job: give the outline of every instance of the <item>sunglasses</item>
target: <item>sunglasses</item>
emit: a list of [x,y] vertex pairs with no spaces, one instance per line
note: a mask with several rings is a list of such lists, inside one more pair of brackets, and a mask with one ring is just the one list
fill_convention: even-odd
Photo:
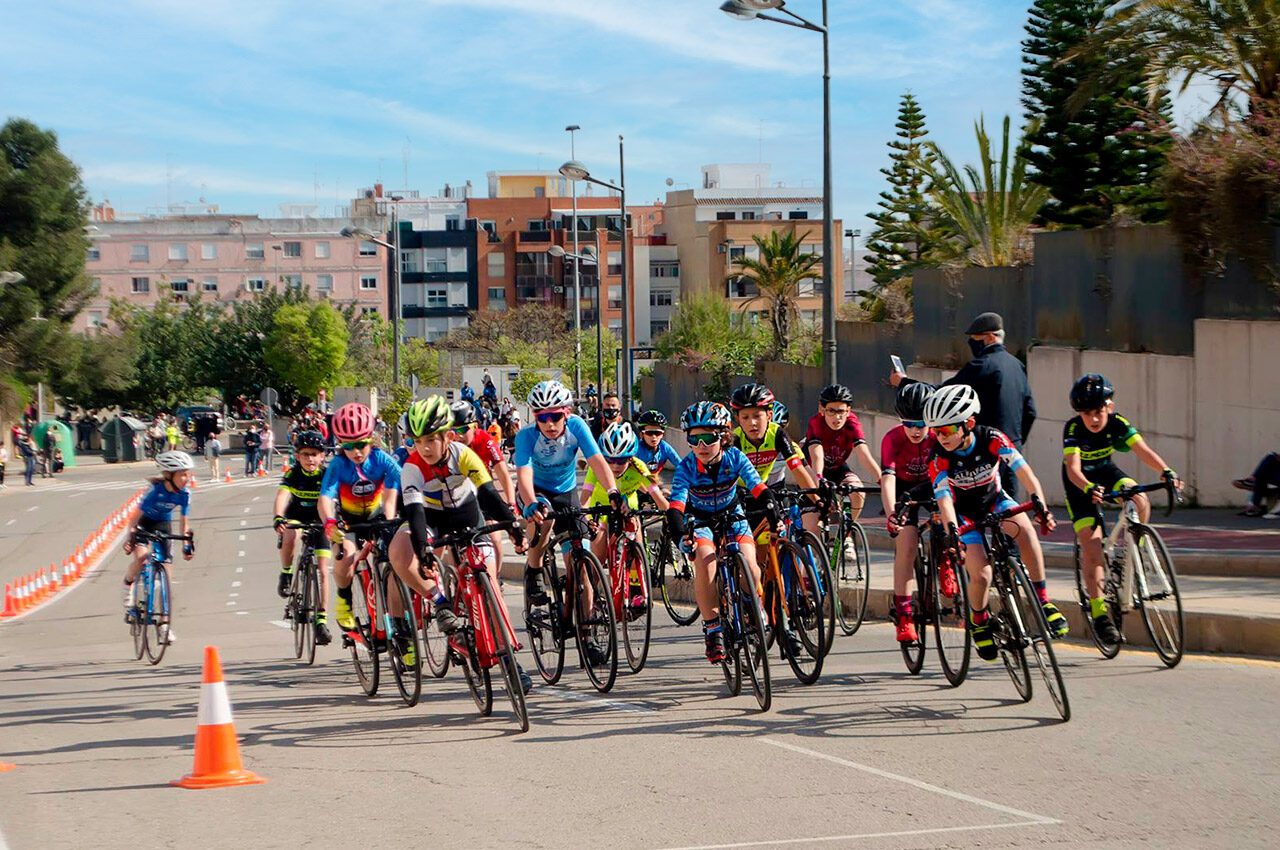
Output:
[[656,436],[661,437],[665,436],[665,430],[653,429],[655,430],[646,430],[641,433],[645,436]]
[[687,435],[687,439],[690,444],[697,445],[709,445],[717,443],[721,440],[721,436],[716,433],[702,433],[694,435],[694,434]]
[[564,419],[566,414],[562,411],[554,411],[550,412],[543,412],[537,413],[535,417],[538,423],[548,424],[557,423]]
[[954,425],[939,426],[932,429],[935,434],[940,437],[951,437],[956,435],[962,433],[964,426],[960,424]]
[[612,457],[606,456],[607,463],[614,466],[625,465],[629,463],[631,459],[630,457]]
[[903,426],[908,428],[921,429],[927,425],[924,420],[900,420]]
[[450,429],[455,433],[462,436],[466,436],[470,431],[472,426],[470,424],[465,426],[457,427]]
[[343,450],[357,450],[362,449],[370,445],[372,441],[371,437],[365,439],[356,441],[342,442],[340,445]]

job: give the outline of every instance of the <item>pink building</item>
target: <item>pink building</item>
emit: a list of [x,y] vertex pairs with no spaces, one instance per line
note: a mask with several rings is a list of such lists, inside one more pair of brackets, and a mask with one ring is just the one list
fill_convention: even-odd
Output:
[[132,304],[151,305],[162,299],[185,301],[197,297],[207,302],[229,303],[269,289],[308,288],[314,296],[331,298],[337,305],[356,304],[365,312],[375,311],[389,317],[389,259],[385,250],[375,244],[339,235],[343,227],[364,228],[385,238],[382,219],[320,218],[261,219],[255,216],[212,214],[117,220],[99,215],[88,229],[91,246],[85,269],[95,283],[95,294],[75,321],[76,330],[108,324],[111,300],[118,297]]

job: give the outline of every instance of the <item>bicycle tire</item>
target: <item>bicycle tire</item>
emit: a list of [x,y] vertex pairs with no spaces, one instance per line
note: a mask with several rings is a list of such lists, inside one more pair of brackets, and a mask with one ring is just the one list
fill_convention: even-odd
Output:
[[[469,690],[481,716],[491,715],[493,701],[491,677],[488,669],[479,665],[478,656],[473,627],[469,624],[463,631],[460,639],[464,641],[466,651],[457,661],[462,668]],[[465,611],[459,607],[454,608],[461,616]],[[459,603],[455,599],[455,606]]]
[[[833,577],[837,590],[837,620],[843,634],[848,636],[857,632],[863,622],[869,594],[870,565],[865,533],[861,526],[842,513],[838,528],[838,535],[829,547],[829,556],[831,560]],[[848,563],[844,543],[846,539],[852,540],[855,557],[852,564]],[[852,597],[847,615],[843,598],[846,592]]]
[[637,541],[627,540],[625,544],[626,558],[623,565],[622,577],[625,585],[629,583],[630,568],[636,569],[640,578],[640,588],[643,605],[641,609],[633,609],[630,604],[629,587],[622,594],[622,606],[619,612],[624,649],[631,672],[638,673],[644,668],[650,649],[652,621],[652,597],[649,585],[649,566],[645,549]]
[[[593,685],[599,693],[608,693],[616,680],[618,661],[617,630],[613,610],[613,595],[607,575],[594,554],[584,548],[572,550],[571,561],[577,577],[574,583],[577,592],[573,607],[575,631],[581,663]],[[587,647],[593,643],[605,655],[602,661],[592,664]],[[589,610],[584,606],[584,585],[591,588],[592,603]]]
[[[419,625],[422,636],[422,643],[428,670],[434,678],[441,678],[446,675],[451,665],[452,656],[450,652],[448,636],[441,632],[434,619],[434,604],[428,600],[422,600],[422,608],[423,616]],[[445,565],[432,555],[437,579],[443,586],[442,591],[446,597],[453,598],[456,587],[453,568]]]
[[[359,683],[364,693],[369,697],[376,695],[380,682],[379,651],[376,634],[376,611],[371,611],[369,605],[371,595],[368,583],[377,581],[370,574],[369,566],[362,564],[356,568],[352,586],[353,595],[351,608],[355,622],[354,637],[351,641],[351,655]],[[360,595],[359,601],[354,597],[357,590]]]
[[772,691],[768,655],[765,645],[764,614],[751,577],[741,553],[735,551],[734,556],[739,602],[739,614],[742,618],[739,623],[738,646],[747,675],[761,711],[766,711],[771,707]]
[[[917,639],[912,642],[897,642],[908,672],[912,675],[918,675],[923,668],[926,646],[926,626],[928,621],[925,608],[925,599],[932,599],[933,593],[926,566],[918,546],[913,568],[916,581],[916,590],[911,594],[912,606],[912,618],[917,631]],[[898,612],[894,612],[895,619]]]
[[671,581],[685,582],[692,596],[693,584],[693,570],[688,558],[678,544],[671,542],[664,530],[659,543],[660,547],[658,572],[660,588],[664,606],[673,622],[681,626],[688,626],[697,620],[700,613],[696,602],[687,602],[673,598],[670,586]]
[[152,576],[152,587],[147,608],[147,619],[151,632],[146,638],[147,656],[151,665],[158,665],[164,657],[168,644],[166,640],[168,629],[171,625],[172,609],[171,589],[167,569],[163,564],[155,564]]
[[303,572],[304,582],[304,587],[302,595],[302,614],[305,620],[304,643],[302,656],[308,666],[314,663],[316,653],[315,630],[315,619],[319,612],[321,603],[320,596],[319,581],[316,571],[314,559],[310,555],[304,562]]
[[527,583],[524,590],[525,624],[530,641],[530,648],[540,675],[548,685],[555,685],[562,676],[565,662],[565,640],[566,630],[560,614],[564,609],[562,601],[562,591],[556,576],[554,545],[548,544],[541,566],[541,584],[550,601],[536,606],[529,602]]
[[823,651],[824,656],[829,653],[833,645],[837,624],[836,606],[839,604],[827,549],[820,537],[812,532],[799,528],[794,534],[792,540],[803,553],[807,551],[806,560],[812,564],[820,580],[823,597],[824,617],[827,627]]
[[942,547],[931,528],[925,531],[929,538],[929,551],[935,552],[935,557],[931,558],[930,569],[933,575],[931,583],[934,599],[931,613],[936,647],[945,678],[953,688],[959,685],[966,679],[971,659],[972,641],[968,623],[967,573],[962,563],[949,563],[949,568],[955,573],[957,593],[950,597],[943,595],[940,577],[941,565],[938,554]]
[[[771,651],[776,643],[777,633],[783,620],[782,605],[782,595],[774,581],[766,573],[763,582],[763,604],[766,616],[766,650]],[[768,569],[762,565],[762,569]]]
[[[1092,609],[1084,577],[1080,545],[1078,539],[1073,544],[1074,571],[1079,603],[1083,620],[1094,644],[1105,659],[1114,659],[1121,650],[1123,639],[1112,644],[1106,643],[1096,631],[1092,614]],[[1108,614],[1119,629],[1119,608],[1108,587],[1110,570],[1104,556],[1104,597],[1106,601]]]
[[529,725],[527,706],[524,692],[520,682],[519,671],[513,647],[505,626],[497,593],[488,574],[483,572],[478,577],[485,608],[485,615],[489,625],[495,649],[494,653],[502,673],[503,682],[512,705],[513,712],[522,733],[528,731]]
[[[1182,659],[1185,647],[1185,617],[1173,562],[1159,534],[1148,525],[1131,526],[1133,537],[1129,545],[1135,546],[1136,561],[1143,573],[1143,582],[1138,584],[1139,590],[1145,582],[1148,590],[1139,593],[1138,602],[1143,621],[1153,645],[1162,662],[1169,668],[1175,667]],[[1171,597],[1174,603],[1172,612],[1152,603],[1166,600]],[[1152,579],[1168,584],[1168,588],[1158,587],[1152,589]],[[1149,548],[1141,545],[1144,538],[1152,544]],[[1149,559],[1153,553],[1157,560]]]
[[1021,618],[1028,630],[1026,637],[1029,642],[1046,687],[1063,721],[1069,721],[1071,716],[1070,704],[1065,683],[1052,645],[1053,641],[1045,615],[1025,567],[1020,561],[1015,559],[1013,566],[1016,577],[1014,592],[1019,604]]
[[1017,625],[1016,610],[1016,602],[1009,597],[1012,591],[1001,587],[999,597],[1001,601],[1001,610],[991,615],[995,620],[993,632],[1000,656],[1015,688],[1023,702],[1029,702],[1033,695],[1033,686],[1023,644],[1024,637]]
[[724,635],[725,651],[725,659],[720,665],[730,696],[737,696],[741,693],[742,683],[742,672],[741,661],[733,619],[730,614],[734,607],[729,597],[728,589],[721,577],[720,569],[717,567],[717,579],[719,599],[719,617]]
[[130,630],[134,646],[135,660],[141,660],[146,653],[147,630],[144,621],[145,606],[137,598],[140,589],[145,594],[145,590],[142,580],[145,574],[141,573],[135,579],[135,599],[133,609],[134,618],[130,625]]
[[[380,584],[385,621],[388,626],[387,656],[401,699],[410,707],[416,705],[421,695],[422,650],[419,639],[416,618],[410,594],[407,587],[393,571],[389,564],[383,564]],[[403,612],[402,620],[405,625],[399,625],[390,613],[394,594],[398,595]],[[403,661],[402,642],[404,651],[413,650],[415,662],[410,666]]]
[[813,565],[800,548],[792,540],[781,540],[778,552],[784,587],[787,583],[787,572],[791,573],[790,587],[786,588],[786,601],[790,624],[798,637],[804,652],[789,652],[784,649],[783,655],[798,681],[804,684],[814,684],[820,677],[825,658],[825,644],[828,627],[824,618],[825,610],[820,580]]

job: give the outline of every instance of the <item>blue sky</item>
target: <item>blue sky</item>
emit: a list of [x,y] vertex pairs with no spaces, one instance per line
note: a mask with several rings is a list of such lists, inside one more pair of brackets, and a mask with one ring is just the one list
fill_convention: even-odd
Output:
[[[555,169],[569,154],[565,124],[579,123],[578,154],[599,177],[617,178],[617,135],[626,136],[628,200],[639,204],[663,196],[666,179],[696,185],[701,164],[772,161],[774,178],[817,187],[821,176],[821,40],[817,34],[763,22],[738,22],[718,11],[718,0],[375,0],[351,2],[116,0],[112,3],[2,0],[5,24],[0,35],[0,117],[23,116],[58,132],[64,150],[81,166],[90,195],[125,212],[142,212],[203,197],[224,211],[277,215],[277,203],[319,201],[323,213],[378,180],[400,189],[408,150],[408,186],[426,193],[470,179],[482,193],[487,170]],[[934,138],[958,161],[975,159],[972,123],[982,112],[993,125],[1008,111],[1017,115],[1021,37],[1028,0],[831,0],[835,213],[867,233],[865,214],[875,203],[899,97],[908,88],[922,101]],[[813,19],[820,14],[820,0],[790,0],[787,7]]]

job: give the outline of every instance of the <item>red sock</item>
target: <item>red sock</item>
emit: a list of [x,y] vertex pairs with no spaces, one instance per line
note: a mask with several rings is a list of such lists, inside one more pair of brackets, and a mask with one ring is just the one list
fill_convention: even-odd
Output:
[[908,617],[912,616],[913,610],[913,600],[911,596],[900,596],[895,594],[893,597],[894,603],[894,609],[900,617]]

